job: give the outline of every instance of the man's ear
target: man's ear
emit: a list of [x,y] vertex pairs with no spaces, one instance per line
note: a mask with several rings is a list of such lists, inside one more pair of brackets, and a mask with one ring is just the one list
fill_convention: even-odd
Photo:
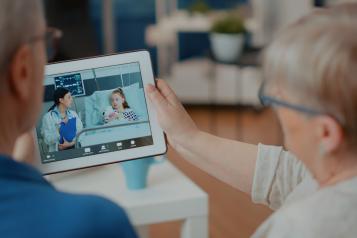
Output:
[[318,136],[320,140],[321,145],[325,150],[326,153],[333,153],[338,150],[341,146],[343,142],[344,138],[344,132],[342,126],[333,118],[329,116],[320,116],[316,119],[317,124]]
[[12,59],[9,69],[9,84],[11,91],[15,97],[21,100],[28,100],[31,93],[31,87],[33,71],[31,62],[32,56],[32,50],[29,45],[22,45],[16,52]]

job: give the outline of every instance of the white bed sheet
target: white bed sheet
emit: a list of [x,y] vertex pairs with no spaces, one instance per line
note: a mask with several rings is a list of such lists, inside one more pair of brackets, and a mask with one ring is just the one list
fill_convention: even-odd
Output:
[[126,140],[130,139],[143,137],[152,135],[150,127],[149,122],[139,124],[131,125],[127,125],[118,127],[101,129],[99,128],[96,130],[85,132],[79,136],[79,140],[82,147],[86,147],[94,145],[109,143],[117,141]]

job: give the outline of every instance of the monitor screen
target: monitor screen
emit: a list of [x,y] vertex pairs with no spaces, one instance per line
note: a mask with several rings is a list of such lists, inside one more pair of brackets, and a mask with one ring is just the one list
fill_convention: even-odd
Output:
[[55,89],[60,88],[64,88],[69,90],[72,96],[81,96],[85,95],[85,89],[84,87],[82,78],[81,73],[77,73],[75,74],[71,74],[58,76],[54,77]]
[[70,72],[58,75],[47,75],[45,79],[45,92],[42,115],[37,125],[37,136],[42,163],[47,163],[104,153],[153,145],[153,141],[139,63],[132,63],[84,70],[76,72]]

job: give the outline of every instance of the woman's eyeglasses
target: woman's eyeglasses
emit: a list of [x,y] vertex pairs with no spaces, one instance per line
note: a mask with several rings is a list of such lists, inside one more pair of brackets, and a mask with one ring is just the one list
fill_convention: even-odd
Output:
[[48,61],[51,61],[55,57],[58,50],[59,45],[59,41],[61,38],[63,34],[62,31],[56,28],[49,27],[43,35],[34,37],[29,40],[30,44],[32,42],[40,41],[38,40],[44,40],[46,45],[46,49],[47,57]]
[[259,90],[259,99],[262,105],[265,106],[278,106],[287,108],[304,113],[308,115],[315,116],[324,114],[326,113],[321,112],[321,111],[309,108],[304,106],[291,103],[284,101],[274,97],[270,96],[264,94],[265,86],[266,86],[265,82],[263,82]]
[[333,115],[329,113],[303,106],[304,105],[293,104],[271,96],[265,95],[264,91],[265,91],[266,84],[267,83],[263,82],[259,90],[259,95],[258,93],[259,99],[260,101],[263,106],[279,107],[283,107],[303,113],[307,115],[312,116],[327,115],[333,118],[343,126],[344,122],[343,118]]

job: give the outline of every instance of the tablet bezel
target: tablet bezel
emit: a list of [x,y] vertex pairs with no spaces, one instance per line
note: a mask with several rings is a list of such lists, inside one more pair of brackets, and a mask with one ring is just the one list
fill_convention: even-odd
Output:
[[[124,150],[92,155],[42,164],[36,130],[34,130],[34,134],[36,146],[36,158],[35,165],[44,175],[86,168],[96,166],[126,161],[146,157],[164,154],[167,152],[167,147],[164,134],[160,127],[152,104],[148,98],[145,91],[144,94],[148,111],[149,121],[152,133],[153,145],[128,149]],[[148,51],[141,51],[131,52],[112,55],[101,56],[92,58],[80,59],[72,61],[61,62],[47,65],[45,72],[45,77],[48,75],[53,75],[103,67],[119,65],[131,63],[139,63],[144,88],[148,84],[155,84],[150,55]]]

